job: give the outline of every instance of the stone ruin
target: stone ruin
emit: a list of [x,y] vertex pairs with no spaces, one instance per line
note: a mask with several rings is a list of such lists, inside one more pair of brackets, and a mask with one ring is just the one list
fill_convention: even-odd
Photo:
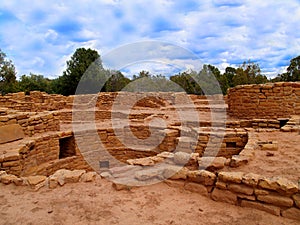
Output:
[[281,177],[266,177],[258,174],[239,172],[227,172],[223,168],[237,168],[248,163],[261,148],[272,150],[276,149],[276,142],[257,142],[255,133],[259,130],[290,132],[300,132],[300,83],[273,83],[275,84],[245,85],[236,87],[229,90],[228,96],[203,96],[189,95],[190,103],[188,103],[186,93],[131,93],[127,92],[111,93],[100,93],[96,95],[65,96],[48,94],[34,91],[27,95],[20,93],[10,94],[0,97],[0,182],[6,184],[27,185],[35,189],[43,187],[54,188],[69,182],[93,181],[98,173],[103,177],[112,180],[115,188],[119,190],[162,181],[206,196],[214,200],[262,210],[272,214],[300,220],[300,189],[299,184]]

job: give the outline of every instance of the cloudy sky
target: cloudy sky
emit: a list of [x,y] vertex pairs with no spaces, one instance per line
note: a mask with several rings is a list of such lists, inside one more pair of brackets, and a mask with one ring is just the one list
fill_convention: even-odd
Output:
[[[66,66],[66,62],[78,47],[89,47],[97,50],[102,57],[124,45],[154,40],[178,46],[173,56],[163,59],[178,68],[182,63],[188,68],[194,68],[193,60],[179,55],[181,47],[193,53],[203,63],[212,64],[223,70],[228,66],[238,66],[244,61],[251,60],[259,64],[264,74],[274,76],[284,71],[290,60],[300,54],[300,0],[267,0],[263,1],[253,0],[154,0],[99,0],[41,1],[12,0],[0,2],[0,47],[15,64],[18,75],[33,73],[40,74],[52,78],[61,75]],[[157,62],[151,65],[131,62],[132,66],[123,67],[123,71],[129,74],[144,67],[145,69],[153,67],[168,69],[167,63],[157,66]],[[160,52],[164,45],[154,45],[151,50]],[[140,53],[142,59],[145,52],[138,50],[135,54]],[[131,55],[131,49],[127,53]]]

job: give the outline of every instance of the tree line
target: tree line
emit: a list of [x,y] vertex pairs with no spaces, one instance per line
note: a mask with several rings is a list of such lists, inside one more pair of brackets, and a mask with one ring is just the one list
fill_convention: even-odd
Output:
[[204,65],[201,71],[195,71],[191,70],[172,75],[168,78],[161,75],[153,75],[144,70],[135,75],[130,79],[124,75],[119,71],[110,70],[103,67],[100,55],[96,50],[82,48],[78,48],[67,62],[67,68],[62,75],[55,79],[50,79],[40,75],[31,73],[28,75],[22,75],[17,81],[15,68],[11,60],[7,59],[6,54],[0,50],[0,94],[3,94],[21,91],[27,93],[34,90],[46,92],[52,94],[72,95],[76,93],[84,94],[101,92],[111,92],[120,91],[124,89],[128,91],[184,91],[190,94],[195,94],[199,95],[208,94],[216,94],[221,90],[223,94],[227,93],[228,88],[234,87],[238,85],[249,84],[258,84],[270,82],[289,81],[300,81],[300,56],[294,58],[290,60],[290,64],[285,73],[279,74],[274,78],[270,79],[263,75],[258,64],[250,61],[244,63],[237,68],[231,67],[227,67],[223,73],[216,67],[212,65]]

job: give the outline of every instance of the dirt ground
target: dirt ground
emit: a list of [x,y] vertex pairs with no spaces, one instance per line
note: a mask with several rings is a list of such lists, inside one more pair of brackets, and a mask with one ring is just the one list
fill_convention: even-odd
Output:
[[296,182],[300,182],[300,135],[296,132],[284,132],[277,131],[273,132],[261,132],[257,133],[258,137],[258,141],[278,141],[278,151],[268,151],[258,150],[255,152],[255,156],[247,165],[241,166],[237,168],[227,168],[226,171],[233,171],[250,172],[260,174],[268,177],[272,177],[277,176],[284,177],[292,181]]
[[114,224],[133,225],[183,225],[222,225],[226,224],[237,225],[243,224],[252,225],[296,225],[300,222],[279,217],[254,209],[241,207],[219,202],[215,202],[198,194],[186,191],[179,188],[171,187],[164,183],[155,184],[155,185],[136,188],[129,190],[117,191],[111,187],[111,183],[103,179],[98,179],[94,182],[90,183],[83,183],[67,184],[63,187],[59,187],[53,190],[43,188],[36,192],[26,187],[17,187],[13,185],[6,186],[0,183],[0,225],[15,225],[20,224],[33,225],[37,224],[42,225],[50,224],[58,225],[62,224],[83,225],[89,224],[106,225]]

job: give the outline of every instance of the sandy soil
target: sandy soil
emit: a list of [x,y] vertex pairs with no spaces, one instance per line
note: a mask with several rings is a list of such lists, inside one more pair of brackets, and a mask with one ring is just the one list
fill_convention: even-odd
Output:
[[[261,132],[257,133],[258,137],[258,141],[278,141],[278,151],[265,151],[259,150],[255,152],[255,157],[246,165],[236,168],[228,168],[225,170],[234,171],[251,172],[267,176],[269,177],[278,176],[284,177],[295,182],[300,182],[300,135],[296,132],[284,132],[277,131],[273,132]],[[275,154],[272,156],[267,156],[267,152],[269,154]]]
[[64,224],[80,225],[93,224],[107,225],[111,224],[138,225],[142,224],[147,225],[193,225],[222,225],[226,224],[237,225],[243,224],[252,225],[289,225],[287,224],[296,225],[300,222],[279,217],[250,208],[244,208],[214,201],[195,193],[168,186],[164,183],[129,190],[117,191],[112,188],[111,183],[103,179],[91,183],[84,183],[70,184],[51,190],[44,188],[36,192],[24,187],[17,187],[13,185],[6,186],[0,183],[0,225],[7,225],[23,224],[32,225],[37,224],[41,225],[48,224],[53,224],[57,225]]

